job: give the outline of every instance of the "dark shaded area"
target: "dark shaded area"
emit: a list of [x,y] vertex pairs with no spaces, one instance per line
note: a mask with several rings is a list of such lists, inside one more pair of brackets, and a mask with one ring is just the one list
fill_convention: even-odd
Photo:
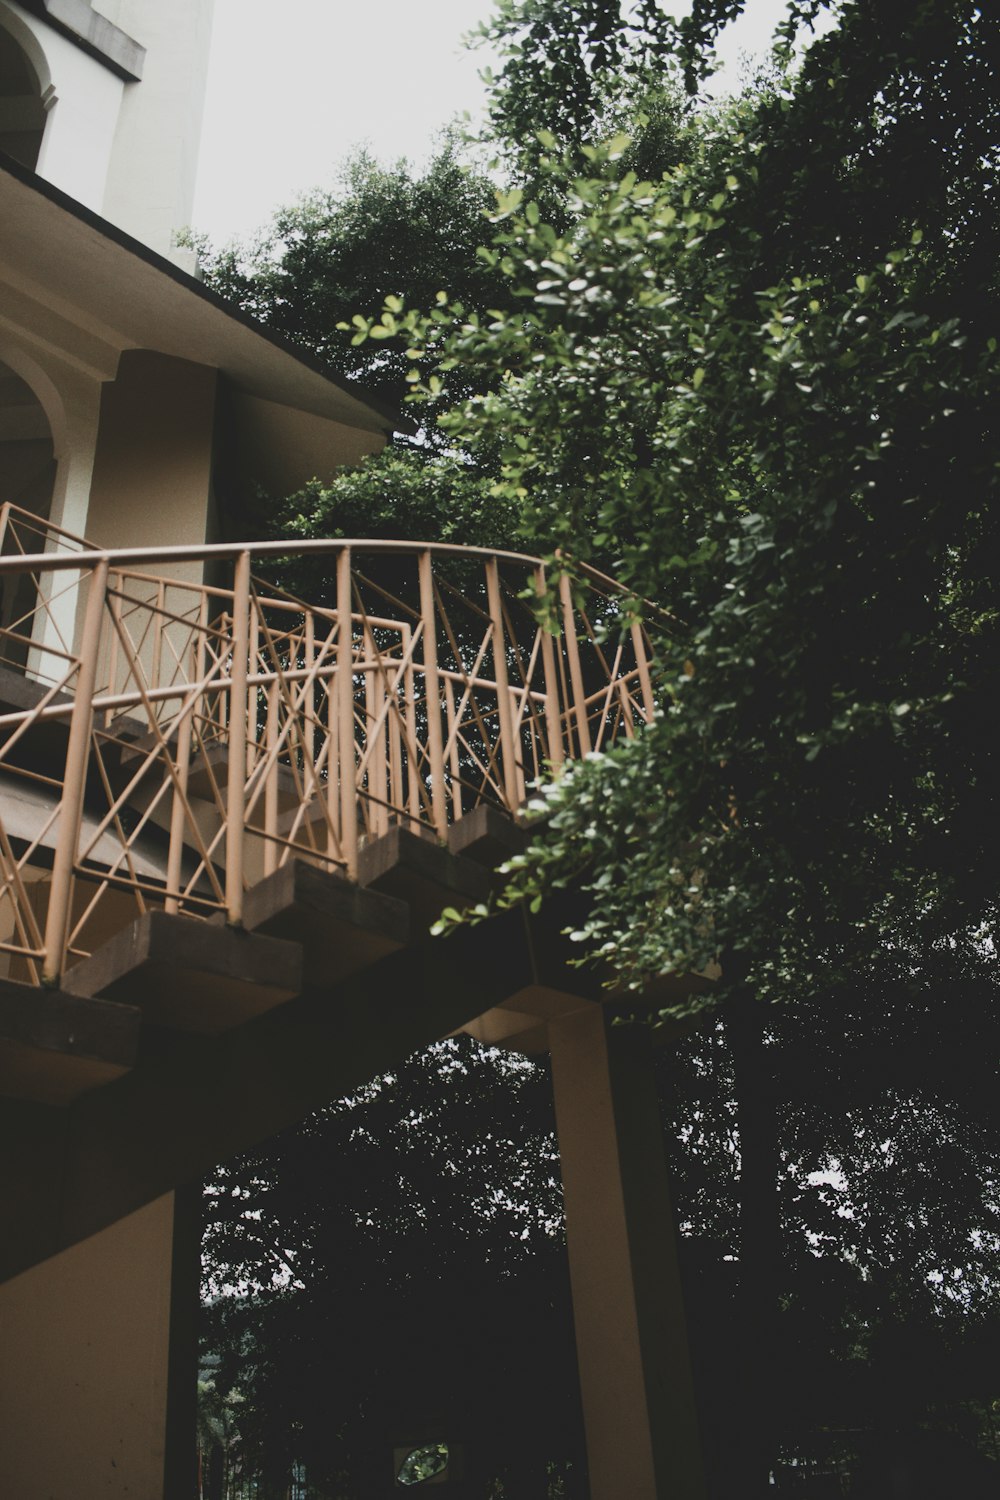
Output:
[[[668,1122],[694,1362],[713,1500],[749,1494],[741,1432],[752,1413],[772,1493],[935,1500],[995,1493],[1000,1447],[995,1360],[999,1330],[995,1182],[1000,1156],[994,1111],[998,1013],[993,960],[973,945],[949,944],[930,957],[899,951],[871,978],[883,1004],[875,1011],[869,994],[829,993],[826,1006],[773,1009],[748,1037],[744,1019],[709,1022],[659,1055],[664,1120]],[[462,1495],[551,1498],[587,1494],[547,1068],[490,1056],[462,1041],[413,1057],[388,1079],[219,1173],[209,1189],[206,1270],[238,1295],[219,1298],[207,1311],[205,1372],[230,1403],[233,1428],[226,1464],[265,1475],[262,1495],[279,1494],[297,1462],[320,1497],[379,1494],[395,1442],[460,1442],[466,1460]],[[748,1379],[759,1400],[747,1410]]]

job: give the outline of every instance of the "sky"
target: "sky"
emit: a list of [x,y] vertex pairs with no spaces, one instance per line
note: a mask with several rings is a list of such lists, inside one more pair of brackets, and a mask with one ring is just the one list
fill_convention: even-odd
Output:
[[[216,0],[200,167],[192,225],[218,244],[261,228],[276,208],[313,189],[334,184],[339,161],[365,143],[380,159],[424,160],[438,131],[463,110],[478,118],[485,98],[478,71],[496,60],[487,51],[465,52],[460,39],[493,11],[492,0],[281,0]],[[724,81],[736,85],[741,53],[762,53],[784,6],[783,0],[749,0],[747,14],[728,32],[719,51],[725,62]]]

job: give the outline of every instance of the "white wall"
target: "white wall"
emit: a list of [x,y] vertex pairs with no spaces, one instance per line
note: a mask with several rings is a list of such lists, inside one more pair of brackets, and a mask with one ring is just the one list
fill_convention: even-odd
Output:
[[[191,223],[208,66],[213,0],[100,0],[96,0],[95,8],[147,49],[142,82],[126,85],[112,156],[103,209],[105,216],[164,255],[171,255],[175,233]],[[182,253],[173,257],[186,266],[191,257]]]
[[93,9],[147,49],[140,82],[127,82],[50,25],[27,12],[17,0],[0,0],[0,16],[26,51],[39,76],[49,113],[37,168],[38,174],[154,249],[193,270],[193,255],[173,249],[176,233],[191,223],[204,103],[214,0],[94,0]]
[[14,22],[7,27],[23,46],[28,32],[33,43],[24,48],[40,77],[44,96],[48,90],[48,118],[36,170],[38,174],[94,211],[101,213],[121,106],[124,84],[116,75],[43,21],[28,13],[14,0],[0,0],[0,7]]

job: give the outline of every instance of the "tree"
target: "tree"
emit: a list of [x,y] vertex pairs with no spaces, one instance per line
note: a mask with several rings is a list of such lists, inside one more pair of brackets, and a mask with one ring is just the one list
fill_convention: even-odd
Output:
[[[495,203],[494,181],[460,159],[457,136],[447,132],[425,170],[417,172],[404,160],[385,166],[363,150],[346,160],[334,190],[319,190],[276,212],[269,227],[249,241],[216,248],[203,240],[199,245],[206,283],[225,298],[325,361],[333,372],[363,383],[368,391],[400,406],[413,360],[406,338],[388,328],[375,346],[360,331],[367,315],[383,307],[390,320],[403,295],[441,307],[451,295],[465,312],[507,305],[507,282],[476,253],[488,231],[487,214]],[[271,538],[348,537],[443,540],[485,546],[506,544],[515,524],[510,505],[490,492],[497,473],[496,456],[484,447],[475,457],[456,449],[433,424],[422,424],[416,438],[398,435],[386,450],[320,484],[317,479],[292,496],[258,495],[255,520],[260,533]],[[320,602],[334,586],[321,559],[306,565],[289,557],[277,569],[276,580]],[[416,401],[412,413],[420,425],[421,405]],[[470,397],[479,390],[474,380],[465,390]]]
[[[758,95],[715,112],[681,165],[645,180],[622,168],[627,138],[602,145],[571,136],[576,117],[559,103],[558,130],[541,124],[525,177],[545,191],[503,193],[487,264],[510,279],[516,312],[429,318],[416,309],[368,324],[373,335],[403,327],[423,359],[438,356],[443,430],[456,442],[501,449],[500,493],[522,507],[522,536],[565,563],[611,546],[619,578],[690,623],[660,646],[661,718],[644,738],[571,768],[539,796],[546,831],[511,867],[508,900],[577,882],[594,900],[577,933],[583,955],[611,962],[629,982],[722,959],[723,981],[697,1005],[725,1004],[746,1151],[741,1188],[747,1493],[765,1486],[776,1430],[749,1353],[768,1344],[776,1301],[776,1094],[768,1004],[791,1000],[808,1013],[855,987],[875,1015],[886,999],[871,982],[889,951],[932,954],[956,944],[991,962],[995,943],[995,787],[987,717],[1000,611],[989,559],[997,552],[997,274],[989,243],[997,209],[1000,121],[989,74],[1000,18],[967,0],[927,0],[905,16],[880,0],[841,0],[836,28]],[[525,121],[550,98],[553,45],[591,121],[609,68],[641,76],[665,37],[654,6],[574,5],[501,6],[500,28],[518,40],[498,93],[497,117]],[[698,4],[678,40],[689,83],[697,82],[699,46],[738,3]],[[471,380],[489,393],[470,402],[459,393]]]
[[[451,327],[410,312],[403,326],[438,357],[443,376],[489,371],[497,389],[441,418],[446,431],[470,443],[503,444],[502,494],[522,506],[522,530],[532,541],[583,556],[613,540],[621,578],[696,622],[689,636],[662,644],[666,710],[657,730],[621,753],[574,769],[551,794],[562,834],[590,818],[594,801],[629,781],[621,804],[641,807],[644,858],[635,858],[636,813],[594,847],[548,838],[538,858],[557,873],[587,849],[626,878],[586,936],[614,936],[616,961],[641,976],[684,961],[698,968],[715,952],[748,954],[756,949],[755,987],[801,989],[802,951],[760,965],[779,910],[790,941],[815,946],[823,895],[837,887],[829,936],[843,937],[844,911],[871,914],[935,877],[934,909],[964,922],[990,855],[976,835],[993,786],[980,760],[984,674],[994,641],[996,601],[987,576],[997,464],[991,421],[997,366],[994,336],[964,327],[950,304],[995,306],[994,266],[954,251],[962,217],[952,201],[958,193],[996,199],[996,160],[981,151],[991,105],[942,200],[913,182],[851,247],[819,207],[813,160],[789,173],[790,115],[817,125],[820,84],[826,84],[830,165],[854,193],[873,198],[908,152],[909,115],[901,103],[865,153],[853,127],[837,129],[844,92],[856,98],[855,66],[884,100],[891,63],[867,70],[872,34],[845,0],[843,29],[818,43],[800,74],[770,96],[718,116],[699,157],[655,184],[615,172],[626,143],[588,148],[596,173],[565,185],[573,222],[560,236],[518,192],[502,195],[499,231],[487,261],[511,279],[518,312]],[[975,6],[924,5],[923,68],[922,108],[920,138],[933,100],[941,134],[965,77],[940,78],[942,50],[958,52],[976,83],[982,63]],[[882,940],[878,921],[854,921],[865,952]],[[787,920],[789,897],[802,899],[808,934]],[[550,157],[544,170],[566,183],[564,163]],[[943,840],[945,817],[969,838]],[[669,764],[672,797],[659,795]],[[684,900],[665,899],[679,878]]]
[[217,1389],[239,1384],[241,1450],[268,1494],[281,1492],[294,1465],[301,1465],[318,1492],[345,1500],[384,1487],[394,1444],[445,1441],[464,1448],[470,1485],[506,1484],[509,1496],[547,1497],[551,1473],[563,1473],[563,1495],[577,1495],[581,1439],[572,1362],[573,1343],[549,1087],[544,1072],[520,1059],[491,1057],[465,1041],[444,1043],[216,1175],[207,1195],[206,1264],[211,1301],[206,1341]]
[[405,295],[430,305],[445,288],[463,308],[479,311],[505,303],[505,284],[475,253],[483,238],[485,216],[494,204],[494,183],[483,173],[461,164],[455,137],[445,133],[438,150],[422,173],[413,171],[405,160],[384,166],[363,150],[345,161],[337,188],[317,191],[277,211],[270,226],[250,242],[215,248],[204,242],[199,246],[207,285],[273,329],[323,359],[335,373],[363,382],[369,393],[397,403],[406,391],[405,377],[411,365],[406,341],[388,334],[377,347],[352,342],[336,325],[352,313],[358,320]]
[[[987,1406],[992,1398],[966,1329],[987,1330],[996,1310],[995,887],[990,830],[996,812],[988,720],[998,609],[989,561],[996,544],[996,271],[997,107],[987,70],[998,19],[964,0],[925,0],[905,18],[882,0],[842,0],[837,28],[750,98],[686,118],[675,82],[658,98],[650,76],[672,47],[694,85],[714,23],[737,3],[698,4],[677,33],[654,6],[535,1],[501,7],[500,24],[521,46],[499,87],[498,121],[519,75],[520,190],[504,193],[482,265],[500,292],[480,305],[394,285],[382,313],[348,332],[359,360],[411,346],[421,421],[452,403],[441,442],[480,461],[462,500],[434,508],[434,457],[417,478],[419,525],[454,512],[468,540],[498,500],[532,546],[571,558],[601,555],[637,593],[667,604],[688,625],[660,645],[661,718],[642,741],[574,768],[545,790],[546,832],[511,872],[512,899],[573,882],[594,896],[579,942],[632,980],[722,956],[719,1021],[677,1051],[671,1076],[677,1168],[707,1391],[729,1391],[724,1412],[743,1440],[729,1492],[753,1494],[780,1450],[800,1453],[832,1411],[870,1431],[869,1471],[927,1420],[929,1392]],[[351,529],[351,496],[337,488],[312,497],[327,524]],[[602,146],[587,132],[626,120],[632,99],[638,113],[631,134]],[[578,94],[551,88],[549,47],[566,57]],[[734,1361],[729,1323],[742,1327],[742,1384],[724,1380]],[[871,1415],[880,1372],[901,1400]],[[370,470],[355,493],[366,504],[376,483]],[[302,504],[288,526],[312,524]]]

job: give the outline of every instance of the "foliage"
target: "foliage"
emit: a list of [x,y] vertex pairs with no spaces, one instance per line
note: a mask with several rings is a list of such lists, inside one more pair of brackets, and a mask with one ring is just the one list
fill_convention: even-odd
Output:
[[913,1456],[955,1448],[950,1461],[953,1488],[969,1494],[959,1480],[979,1473],[975,1436],[995,1460],[996,1427],[987,1417],[995,1387],[989,1352],[997,1330],[998,1142],[992,1105],[997,1085],[996,975],[973,945],[947,945],[929,953],[909,944],[884,953],[866,983],[846,980],[801,1005],[771,1008],[761,1057],[740,1082],[729,1019],[701,1029],[663,1054],[663,1090],[670,1112],[674,1181],[687,1258],[687,1306],[703,1393],[706,1452],[716,1456],[715,1494],[750,1492],[746,1455],[736,1439],[748,1395],[741,1348],[741,1295],[751,1266],[750,1242],[759,1229],[745,1221],[748,1140],[742,1129],[740,1091],[750,1090],[773,1113],[774,1133],[762,1168],[775,1193],[771,1277],[777,1306],[751,1356],[755,1419],[772,1433],[769,1468],[779,1455],[839,1464],[861,1494],[880,1466],[910,1475],[914,1494],[924,1496]]
[[[997,650],[996,503],[998,105],[987,62],[998,53],[998,14],[965,0],[922,0],[905,14],[886,0],[841,0],[836,28],[751,97],[688,118],[672,78],[658,97],[650,69],[670,46],[694,86],[716,27],[740,0],[706,0],[672,33],[655,6],[536,0],[501,6],[496,26],[517,45],[494,100],[523,187],[501,194],[481,266],[495,292],[478,303],[399,279],[381,313],[362,302],[352,336],[358,362],[409,346],[421,421],[441,411],[440,445],[473,458],[493,493],[455,456],[437,510],[434,467],[379,468],[294,501],[281,520],[287,530],[400,524],[379,475],[404,488],[415,527],[443,517],[456,537],[479,540],[514,518],[534,549],[609,560],[626,583],[687,621],[687,635],[660,642],[660,717],[643,739],[574,767],[538,794],[545,832],[511,870],[509,898],[534,900],[561,883],[589,889],[592,905],[577,929],[581,953],[609,960],[629,981],[722,957],[727,1005],[665,1063],[690,1294],[714,1452],[743,1421],[792,1455],[821,1427],[879,1494],[902,1451],[926,1444],[931,1420],[984,1430],[994,1392],[986,1348],[997,1310],[995,853],[990,674]],[[230,1350],[255,1317],[272,1352],[251,1379],[253,1409],[292,1425],[276,1394],[300,1367],[317,1391],[308,1430],[321,1431],[323,1411],[355,1398],[323,1364],[301,1362],[307,1332],[350,1350],[357,1392],[379,1388],[360,1329],[341,1322],[352,1282],[333,1278],[321,1316],[295,1283],[319,1292],[332,1267],[374,1259],[374,1228],[399,1237],[399,1254],[377,1249],[379,1273],[391,1289],[416,1265],[451,1268],[463,1288],[460,1248],[487,1251],[512,1286],[524,1270],[490,1214],[471,1232],[467,1208],[448,1202],[458,1228],[447,1250],[425,1234],[447,1173],[432,1170],[410,1198],[411,1218],[383,1207],[315,1240],[315,1259],[232,1314]],[[270,1162],[219,1218],[238,1241],[311,1245],[307,1212],[275,1233]],[[341,1142],[342,1203],[372,1203]],[[635,108],[635,125],[602,146],[587,138]],[[376,1316],[411,1335],[389,1293]],[[752,1302],[781,1310],[773,1326],[746,1320]],[[551,1274],[549,1228],[528,1239]],[[748,1468],[728,1477],[729,1493],[753,1493]],[[498,1097],[461,1127],[480,1135]],[[315,1155],[300,1190],[325,1181]],[[377,1135],[417,1139],[384,1118]],[[751,1004],[757,1031],[740,1037]]]
[[404,294],[430,304],[445,286],[461,306],[478,310],[503,302],[505,288],[475,254],[483,238],[484,216],[495,200],[492,180],[460,163],[456,141],[447,135],[423,172],[416,172],[404,161],[384,166],[363,151],[346,160],[337,189],[316,192],[276,212],[270,226],[252,242],[215,249],[206,243],[200,246],[207,286],[321,359],[337,374],[364,382],[368,393],[394,403],[400,399],[409,365],[405,341],[388,334],[375,350],[352,342],[337,325],[346,315],[365,316]]
[[[655,182],[617,171],[625,140],[585,148],[590,175],[577,176],[555,152],[540,167],[564,188],[571,223],[559,231],[516,191],[501,196],[489,266],[508,276],[519,310],[482,316],[403,314],[414,347],[437,355],[442,380],[479,381],[492,393],[454,407],[440,422],[454,440],[502,446],[500,496],[523,507],[522,533],[535,545],[582,555],[611,542],[620,578],[689,620],[687,641],[662,644],[662,714],[652,734],[621,750],[577,766],[545,791],[546,837],[513,866],[514,898],[582,877],[596,899],[580,936],[585,951],[609,959],[633,981],[722,955],[727,978],[769,1000],[815,992],[834,968],[860,967],[917,920],[929,938],[993,920],[989,827],[996,813],[986,731],[987,675],[996,651],[997,601],[987,562],[995,549],[997,347],[993,322],[963,319],[971,305],[996,309],[995,267],[963,243],[968,200],[997,204],[996,103],[982,92],[983,53],[998,24],[967,4],[923,4],[898,47],[871,64],[872,39],[891,25],[886,6],[843,4],[841,28],[814,45],[798,78],[714,117],[699,155]],[[879,212],[840,231],[825,203],[870,202],[884,186]],[[924,178],[896,172],[927,141],[938,145]],[[876,124],[858,127],[843,105],[867,98]],[[974,114],[957,147],[947,130],[960,106]],[[812,149],[790,166],[793,139],[807,125]]]
[[[324,1493],[349,1497],[384,1470],[395,1439],[458,1441],[470,1454],[480,1494],[490,1493],[488,1476],[505,1475],[510,1495],[529,1495],[552,1460],[580,1460],[578,1418],[547,1070],[453,1043],[411,1060],[383,1081],[216,1174],[207,1202],[206,1264],[212,1296],[206,1342],[217,1389],[240,1388],[226,1442],[231,1464],[258,1475],[267,1459],[276,1491],[296,1460]],[[997,1317],[998,1174],[996,985],[973,945],[926,954],[911,947],[887,953],[874,979],[883,1001],[875,1024],[864,992],[848,986],[810,1006],[775,1008],[769,1021],[767,1066],[752,1081],[775,1097],[781,1308],[770,1351],[757,1350],[755,1373],[766,1380],[787,1455],[832,1454],[857,1474],[954,1430],[989,1433],[988,1409],[996,1394],[991,1340]],[[732,1439],[741,1394],[732,1341],[738,1310],[740,1159],[732,1055],[725,1025],[714,1024],[663,1052],[660,1071],[706,1440],[718,1494],[742,1478]]]
[[490,42],[504,59],[504,71],[491,93],[492,139],[505,146],[524,174],[532,178],[539,159],[539,131],[548,132],[563,150],[573,151],[612,117],[617,106],[634,97],[651,75],[661,75],[671,62],[671,45],[677,35],[674,23],[653,0],[621,5],[620,0],[571,0],[558,4],[498,0],[492,17],[479,25],[473,38]]
[[[315,480],[285,499],[259,501],[260,530],[266,535],[293,543],[300,539],[426,540],[480,547],[506,548],[517,522],[511,503],[492,494],[492,481],[461,457],[429,449],[390,446],[353,469],[341,469],[327,484]],[[296,554],[293,544],[288,555],[269,567],[277,583],[316,604],[332,604],[337,596],[332,557]],[[388,557],[380,567],[379,582],[391,590],[396,584]]]
[[513,1494],[543,1494],[549,1464],[580,1464],[568,1290],[560,1232],[561,1202],[546,1073],[521,1060],[492,1058],[465,1042],[443,1043],[236,1164],[219,1170],[208,1191],[205,1253],[209,1306],[206,1339],[219,1389],[238,1383],[242,1402],[238,1418],[246,1466],[279,1491],[296,1461],[323,1491],[343,1498],[372,1491],[385,1481],[394,1445],[446,1442],[467,1447],[470,1476],[481,1489],[505,1476]]

